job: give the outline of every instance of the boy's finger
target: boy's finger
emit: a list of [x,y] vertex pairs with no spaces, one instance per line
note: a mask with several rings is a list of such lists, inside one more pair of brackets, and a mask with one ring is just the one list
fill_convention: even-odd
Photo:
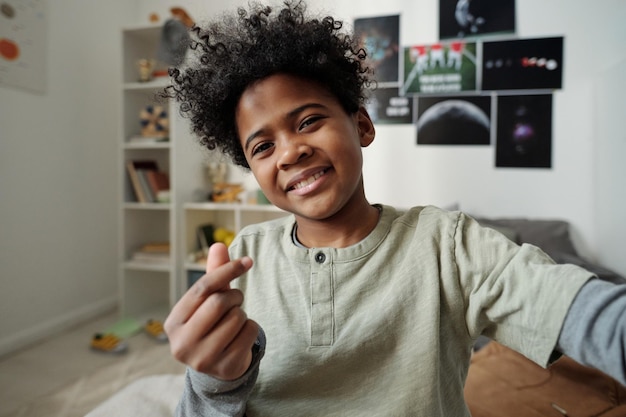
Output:
[[243,258],[228,262],[209,271],[198,280],[182,297],[173,308],[168,317],[169,324],[173,326],[178,324],[187,322],[189,319],[210,294],[226,289],[228,286],[229,282],[246,272],[252,265],[252,260],[248,256]]
[[226,245],[222,243],[215,243],[209,247],[206,265],[206,271],[207,273],[224,264],[230,261],[230,259]]

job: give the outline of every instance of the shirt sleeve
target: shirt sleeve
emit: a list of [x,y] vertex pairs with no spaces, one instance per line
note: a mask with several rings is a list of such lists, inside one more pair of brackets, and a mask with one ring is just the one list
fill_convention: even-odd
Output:
[[566,316],[558,341],[557,349],[564,354],[583,364],[600,370],[626,385],[626,284],[618,285],[597,279],[593,279],[585,284],[581,289],[574,300]]
[[260,363],[265,351],[266,340],[263,330],[259,328],[259,334],[253,348],[253,358],[250,366],[244,375],[234,381],[224,381],[188,368],[185,377],[185,384],[182,397],[175,412],[177,417],[227,417],[241,416],[245,414],[247,401],[257,379]]

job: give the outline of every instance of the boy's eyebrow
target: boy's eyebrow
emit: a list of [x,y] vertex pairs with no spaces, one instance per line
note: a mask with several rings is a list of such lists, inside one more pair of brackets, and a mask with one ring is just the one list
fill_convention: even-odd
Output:
[[[309,108],[327,108],[323,105],[318,103],[312,102],[314,103],[307,103],[297,107],[286,114],[285,119],[289,119],[294,117],[303,111]],[[246,150],[251,142],[258,136],[263,133],[263,127],[249,135],[245,142],[244,150]]]

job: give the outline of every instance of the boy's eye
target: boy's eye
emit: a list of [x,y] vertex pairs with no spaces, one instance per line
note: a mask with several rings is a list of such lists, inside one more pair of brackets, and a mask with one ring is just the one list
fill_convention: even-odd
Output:
[[305,129],[306,128],[322,118],[321,116],[311,116],[306,118],[300,123],[299,130]]
[[253,147],[252,151],[252,155],[256,155],[265,151],[269,149],[273,146],[271,142],[261,142]]

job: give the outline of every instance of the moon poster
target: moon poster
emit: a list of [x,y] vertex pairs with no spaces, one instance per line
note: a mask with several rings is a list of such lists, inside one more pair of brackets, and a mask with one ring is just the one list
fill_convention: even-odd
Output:
[[551,168],[552,144],[552,94],[538,94],[536,95],[522,95],[498,96],[497,101],[498,114],[497,119],[496,167],[547,168]]
[[489,145],[491,129],[491,96],[457,96],[435,97],[420,97],[418,98],[417,145]]
[[3,2],[0,6],[0,85],[22,88],[39,93],[45,92],[46,86],[46,68],[45,61],[47,37],[47,0],[18,0],[10,2]]
[[490,35],[507,35],[515,33],[515,0],[439,0],[439,39],[445,39],[479,37]]
[[438,43],[427,45],[415,45],[404,48],[403,83],[400,90],[404,94],[442,94],[455,93],[463,91],[475,91],[477,87],[476,80],[477,65],[476,48],[476,43],[458,40],[446,43]]

